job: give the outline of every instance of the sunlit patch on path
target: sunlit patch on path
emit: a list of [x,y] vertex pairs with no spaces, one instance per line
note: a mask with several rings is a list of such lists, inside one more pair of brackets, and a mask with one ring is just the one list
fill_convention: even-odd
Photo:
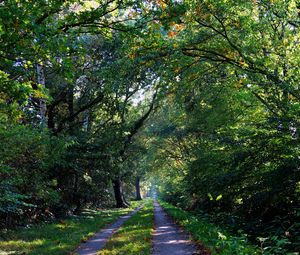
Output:
[[96,255],[99,250],[103,249],[106,243],[109,239],[114,233],[114,232],[120,228],[122,224],[143,207],[141,206],[136,209],[128,214],[124,216],[122,216],[115,222],[109,225],[108,227],[97,233],[85,243],[81,244],[75,252],[75,254],[84,255]]
[[172,222],[172,220],[168,217],[159,204],[155,201],[155,231],[153,235],[153,255],[189,255],[196,254],[197,250],[196,248],[189,239],[188,235],[182,230]]

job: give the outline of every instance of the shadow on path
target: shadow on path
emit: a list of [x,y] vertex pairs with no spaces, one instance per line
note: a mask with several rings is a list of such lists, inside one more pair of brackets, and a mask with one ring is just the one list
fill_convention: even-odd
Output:
[[171,219],[164,211],[160,205],[155,201],[154,205],[155,209],[154,216],[155,214],[155,231],[153,237],[153,255],[188,255],[197,254],[197,250],[196,246],[192,243],[187,234],[176,225],[175,225]]

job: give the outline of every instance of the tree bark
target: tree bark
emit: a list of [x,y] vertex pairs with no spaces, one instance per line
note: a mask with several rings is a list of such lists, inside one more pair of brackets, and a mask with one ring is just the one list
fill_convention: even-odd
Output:
[[[154,104],[157,94],[156,92],[155,92],[150,106],[147,112],[139,119],[134,123],[130,130],[128,135],[127,136],[124,141],[123,148],[119,151],[119,155],[122,159],[128,147],[131,142],[133,137],[139,130],[144,124],[144,123],[147,119],[154,108]],[[120,179],[116,179],[112,181],[115,195],[116,205],[117,208],[128,207],[128,204],[123,196],[122,188]]]
[[72,136],[74,132],[74,129],[73,124],[75,119],[74,114],[74,90],[73,85],[70,85],[70,89],[67,96],[68,109],[69,113],[69,123],[68,121],[69,128],[69,132]]
[[78,196],[76,197],[75,198],[75,208],[73,213],[76,215],[80,214],[82,207],[82,202],[79,196]]
[[130,206],[130,204],[126,199],[124,193],[125,192],[122,192],[122,196],[125,206],[128,207]]
[[54,131],[55,127],[54,118],[54,107],[49,107],[48,110],[48,115],[47,113],[48,118],[47,125],[48,123],[48,128],[52,131]]
[[72,204],[74,204],[75,205],[74,214],[79,214],[80,211],[82,206],[80,197],[79,188],[79,176],[77,172],[76,172],[74,176],[74,184],[72,198]]
[[135,182],[136,194],[136,200],[139,201],[137,200],[142,200],[140,190],[140,177],[137,177]]
[[116,178],[118,179],[116,179],[112,181],[113,185],[114,192],[116,203],[116,207],[119,208],[124,208],[128,207],[123,199],[122,189],[121,187],[121,183],[120,179]]
[[[37,80],[38,84],[42,85],[43,88],[45,88],[45,77],[44,68],[42,64],[38,63],[36,66],[37,76]],[[46,109],[47,111],[46,100],[42,98],[40,99],[39,100],[39,107],[41,122],[42,125],[45,125],[46,123]]]

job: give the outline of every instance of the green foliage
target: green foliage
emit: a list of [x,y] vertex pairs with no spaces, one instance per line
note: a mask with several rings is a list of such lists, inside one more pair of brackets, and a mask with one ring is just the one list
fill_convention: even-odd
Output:
[[198,241],[206,247],[208,247],[212,254],[221,254],[228,255],[226,254],[241,255],[260,254],[259,248],[252,245],[248,242],[245,236],[234,236],[229,233],[225,230],[209,222],[209,220],[201,215],[194,215],[160,200],[160,203],[167,212],[171,215],[174,220],[185,228],[192,236],[194,240]]
[[[298,249],[297,233],[291,235],[275,234],[277,228],[285,229],[298,224],[299,219],[296,213],[299,202],[299,194],[297,188],[299,181],[299,148],[298,144],[299,114],[297,105],[299,100],[298,89],[299,75],[294,73],[299,63],[299,48],[296,43],[299,36],[299,21],[297,1],[189,1],[185,2],[185,12],[181,14],[178,24],[170,23],[168,36],[156,37],[156,46],[147,51],[157,50],[163,44],[163,55],[158,72],[170,88],[168,95],[164,100],[162,110],[157,112],[144,136],[152,136],[152,141],[148,146],[151,153],[148,164],[153,171],[147,175],[160,196],[170,202],[183,208],[195,210],[203,210],[212,215],[212,220],[221,224],[231,225],[235,231],[242,229],[248,234],[254,243],[257,236],[268,237],[264,227],[269,226],[268,248],[280,246],[274,253],[293,252]],[[290,223],[280,228],[281,223],[273,220],[288,214]],[[161,17],[161,27],[168,22]],[[278,236],[278,242],[272,236]]]
[[[0,3],[0,136],[1,140],[0,151],[0,217],[5,225],[11,221],[10,217],[31,219],[49,207],[57,214],[77,213],[85,206],[109,206],[112,199],[111,180],[125,181],[124,189],[128,196],[133,192],[133,180],[146,174],[155,190],[165,199],[184,208],[207,211],[218,221],[228,223],[228,218],[235,230],[242,228],[255,242],[257,235],[267,239],[265,252],[282,253],[296,250],[298,232],[288,235],[283,234],[299,222],[299,151],[298,135],[300,116],[299,97],[299,4],[297,0],[245,1],[206,0],[202,1],[110,1],[106,3],[94,1],[10,1]],[[270,237],[263,230],[265,226],[271,226]],[[283,229],[277,218],[283,219],[287,215]]]
[[10,75],[0,70],[0,92],[1,90],[0,97],[0,120],[1,122],[10,120],[15,119],[19,116],[20,112],[18,110],[18,105],[23,105],[26,101],[29,95],[32,91],[31,85],[30,82],[22,84],[21,83],[16,81],[12,82],[10,82],[9,76]]
[[0,251],[24,253],[30,255],[37,255],[41,254],[54,255],[61,255],[73,252],[77,247],[81,241],[85,240],[103,228],[108,224],[114,222],[119,217],[129,212],[131,209],[119,209],[117,210],[108,210],[102,211],[86,210],[81,215],[63,220],[59,222],[30,226],[26,229],[19,229],[15,231],[9,231],[5,233],[1,233],[0,246]]
[[46,131],[32,128],[21,125],[10,124],[12,125],[1,125],[0,132],[1,141],[0,154],[1,162],[0,160],[1,172],[0,170],[1,182],[0,191],[1,195],[0,204],[0,211],[11,216],[15,214],[21,215],[30,211],[34,214],[34,211],[44,209],[54,204],[58,203],[60,198],[55,186],[55,179],[50,178],[51,174],[50,170],[57,161],[60,160],[65,148],[64,141],[58,138],[52,137]]

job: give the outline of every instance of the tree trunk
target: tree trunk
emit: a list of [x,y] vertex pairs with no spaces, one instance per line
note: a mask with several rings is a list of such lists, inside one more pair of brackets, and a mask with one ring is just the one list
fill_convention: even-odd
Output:
[[52,131],[56,130],[55,129],[54,116],[54,107],[49,107],[48,110],[48,128]]
[[91,115],[89,110],[88,110],[84,113],[83,128],[85,132],[90,132],[91,130],[91,118],[90,114]]
[[75,206],[76,206],[73,213],[76,215],[80,214],[82,207],[82,205],[81,200],[79,196],[78,196],[76,197],[75,198]]
[[124,203],[126,206],[127,207],[131,206],[130,205],[129,201],[128,203],[125,197],[124,192],[122,192],[122,196]]
[[121,183],[120,179],[116,179],[112,181],[113,185],[114,192],[116,203],[116,207],[119,208],[126,208],[127,206],[123,199],[122,191],[121,187]]
[[[38,84],[42,85],[43,88],[45,88],[45,77],[44,68],[42,64],[38,63],[36,66],[37,76],[37,80]],[[44,125],[46,124],[46,109],[47,111],[46,100],[42,98],[40,99],[39,100],[39,109],[41,121],[41,124]]]
[[79,214],[80,211],[82,207],[81,198],[81,196],[79,192],[79,176],[77,172],[75,172],[74,178],[74,182],[72,198],[72,204],[75,205],[75,208],[73,212],[75,214]]
[[73,85],[70,85],[70,89],[67,96],[68,109],[69,113],[69,132],[72,136],[74,132],[74,126],[73,128],[75,118],[74,117],[74,90]]
[[140,192],[140,177],[137,177],[135,182],[136,194],[136,200],[142,200]]

